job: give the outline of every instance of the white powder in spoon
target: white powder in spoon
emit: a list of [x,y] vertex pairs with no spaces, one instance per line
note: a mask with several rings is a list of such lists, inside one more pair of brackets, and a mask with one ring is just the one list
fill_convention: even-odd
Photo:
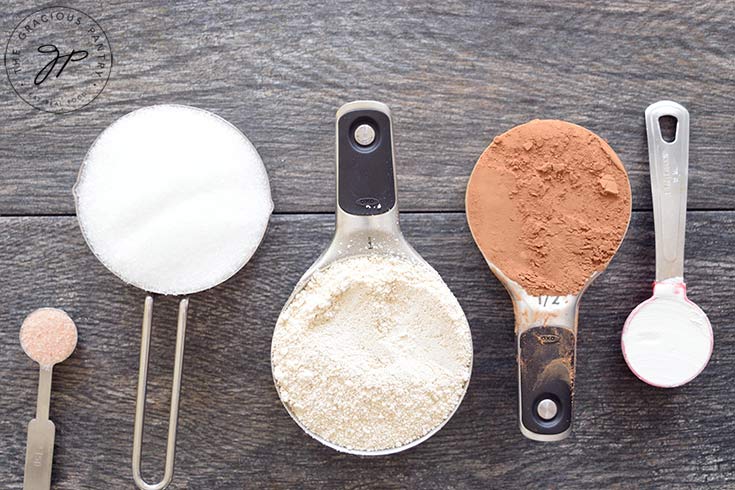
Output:
[[139,109],[120,118],[101,133],[87,154],[75,190],[78,219],[84,236],[94,253],[105,266],[125,281],[147,291],[165,294],[187,294],[210,288],[229,278],[250,259],[262,239],[273,207],[267,173],[255,148],[239,130],[223,119],[205,110],[180,105],[157,105]]
[[426,265],[388,256],[364,256],[341,260],[316,273],[281,314],[274,333],[272,348],[273,375],[282,400],[297,419],[312,433],[333,444],[350,450],[377,451],[400,447],[419,439],[442,425],[459,405],[469,380],[472,361],[472,344],[468,323],[458,302],[436,272]]
[[626,362],[635,375],[645,382],[660,387],[677,387],[689,382],[705,368],[711,356],[713,345],[712,329],[705,313],[696,305],[686,298],[686,289],[681,277],[655,283],[653,297],[639,305],[629,316],[622,333],[622,349]]

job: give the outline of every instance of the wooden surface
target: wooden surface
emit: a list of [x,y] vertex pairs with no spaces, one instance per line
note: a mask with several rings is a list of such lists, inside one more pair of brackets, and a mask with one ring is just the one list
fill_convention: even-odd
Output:
[[[89,107],[61,117],[29,108],[0,78],[0,258],[4,295],[0,326],[0,488],[21,489],[26,423],[33,415],[37,370],[20,349],[17,336],[23,316],[39,306],[64,307],[79,324],[80,342],[74,356],[55,370],[51,415],[57,426],[54,489],[133,489],[130,467],[133,417],[143,293],[116,280],[89,252],[76,225],[71,190],[82,157],[97,134],[120,115],[143,105],[166,102],[186,103],[214,111],[241,128],[259,149],[270,175],[277,210],[263,245],[249,265],[224,285],[192,297],[174,489],[307,488],[735,488],[735,337],[732,298],[735,293],[735,191],[731,183],[735,159],[735,1],[710,2],[466,2],[265,2],[225,1],[168,3],[162,2],[73,2],[105,27],[116,59],[108,87]],[[338,454],[305,436],[281,406],[272,383],[268,353],[274,321],[296,281],[327,244],[333,228],[334,112],[343,102],[369,97],[390,103],[394,114],[399,187],[405,234],[454,290],[470,321],[475,349],[474,372],[466,399],[447,426],[421,446],[396,456],[367,459]],[[512,309],[507,295],[486,268],[469,235],[462,210],[465,182],[477,157],[496,134],[535,117],[559,118],[585,125],[607,139],[630,171],[635,210],[628,237],[608,270],[584,296],[580,316],[575,430],[570,439],[552,445],[525,440],[518,431]],[[708,313],[715,331],[715,349],[709,367],[692,383],[677,390],[657,390],[637,381],[623,364],[618,337],[628,312],[649,295],[654,271],[653,231],[643,117],[645,106],[664,97],[682,102],[691,112],[691,160],[686,270],[690,297]],[[156,301],[144,472],[149,481],[160,478],[174,339],[175,299]],[[6,35],[33,8],[14,0],[5,6],[0,32]]]

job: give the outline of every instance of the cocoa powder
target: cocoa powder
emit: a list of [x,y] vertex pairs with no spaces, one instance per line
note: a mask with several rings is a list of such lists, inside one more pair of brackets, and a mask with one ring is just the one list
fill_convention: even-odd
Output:
[[485,258],[532,295],[562,295],[578,293],[593,273],[604,269],[616,251],[629,223],[631,208],[631,192],[627,174],[619,158],[604,140],[581,126],[557,120],[533,120],[496,137],[477,162],[468,185],[466,197],[467,218],[474,237]]

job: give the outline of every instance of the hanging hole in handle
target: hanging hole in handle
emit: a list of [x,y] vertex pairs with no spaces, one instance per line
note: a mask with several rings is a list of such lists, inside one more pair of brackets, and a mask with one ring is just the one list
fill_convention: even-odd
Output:
[[677,117],[670,115],[659,116],[658,121],[659,127],[661,134],[663,140],[668,143],[673,143],[676,139],[678,123]]

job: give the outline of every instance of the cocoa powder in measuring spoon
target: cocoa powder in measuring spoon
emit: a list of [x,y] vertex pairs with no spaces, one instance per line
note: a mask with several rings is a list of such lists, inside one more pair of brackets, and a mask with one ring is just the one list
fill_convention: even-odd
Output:
[[604,269],[616,250],[628,224],[631,201],[631,193],[628,178],[620,159],[603,139],[581,126],[557,120],[534,120],[510,130],[495,138],[479,159],[467,189],[467,214],[474,237],[487,259],[532,295],[565,295],[578,293],[593,273]]

